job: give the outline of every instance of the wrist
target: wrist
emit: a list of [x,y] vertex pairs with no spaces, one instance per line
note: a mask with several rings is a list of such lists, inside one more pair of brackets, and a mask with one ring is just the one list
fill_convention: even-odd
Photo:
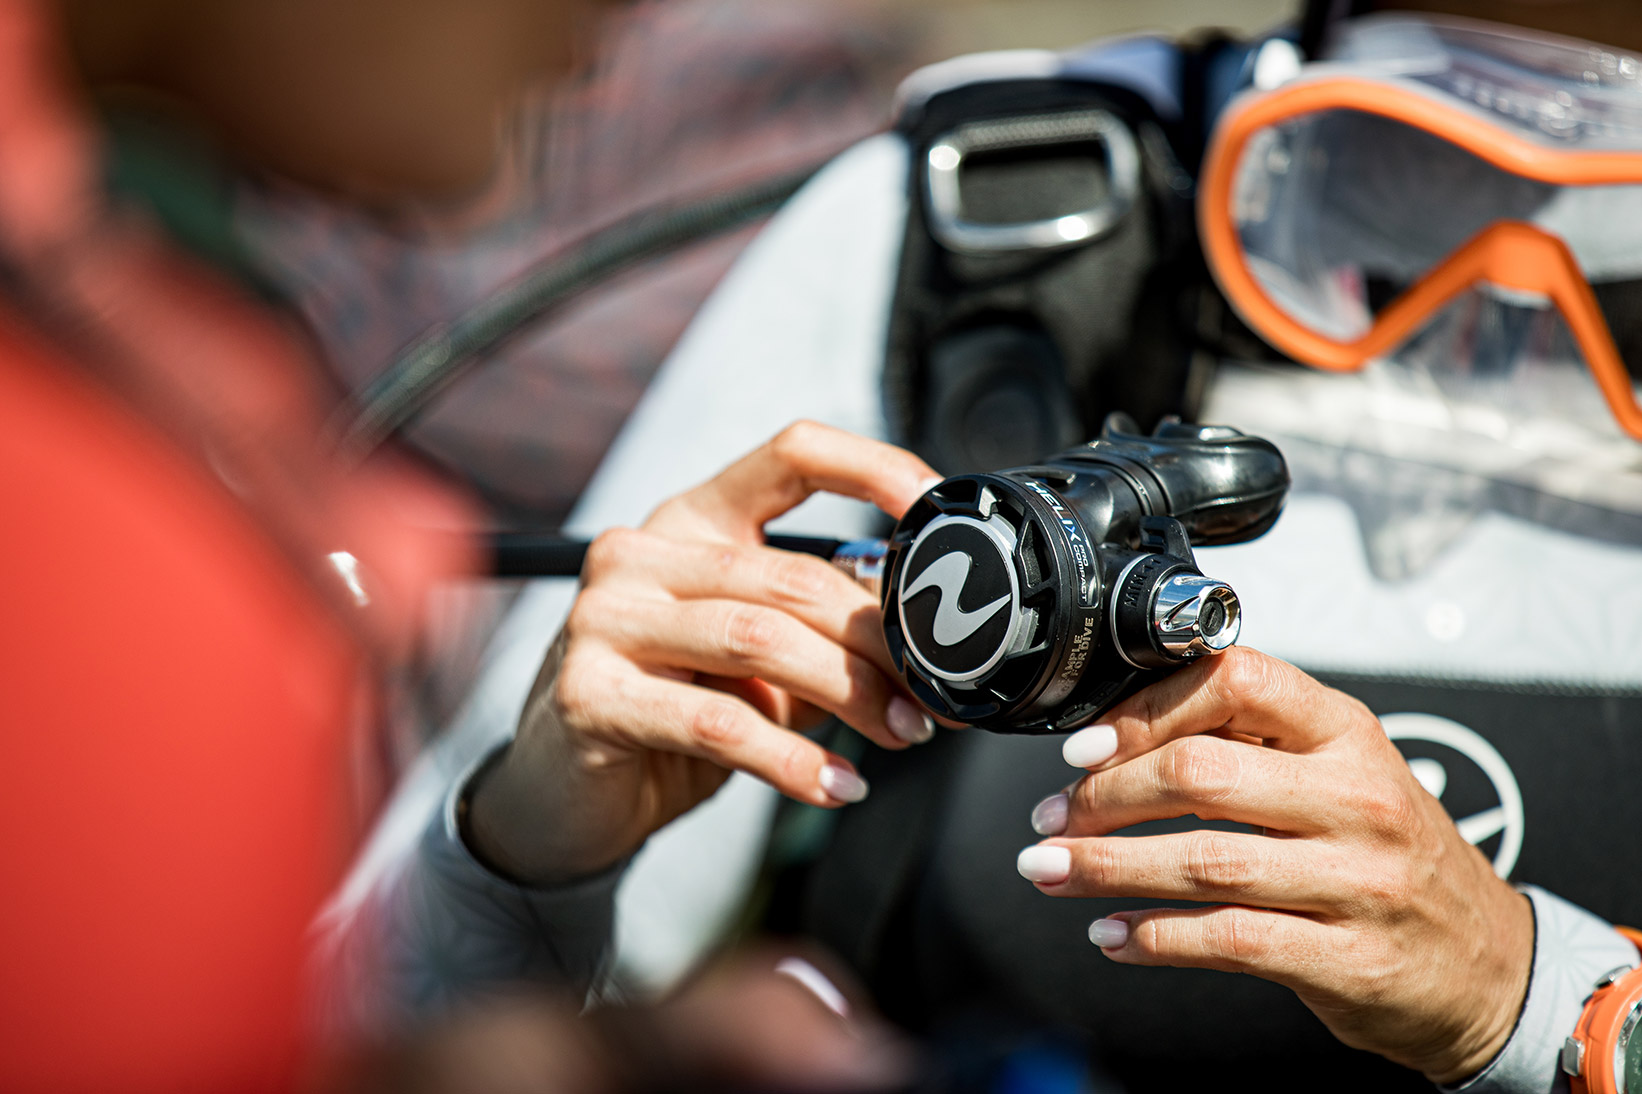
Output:
[[[480,790],[495,767],[502,762],[511,745],[494,750],[465,775],[463,784],[457,791],[454,815],[457,836],[472,857],[489,872],[504,880],[517,884],[526,883],[511,864],[514,858],[505,839],[498,839],[494,801],[489,802],[487,808],[477,805]],[[476,816],[482,813],[486,819],[480,822]]]
[[587,819],[562,806],[564,795],[537,778],[520,756],[521,746],[517,740],[492,753],[469,774],[456,800],[457,830],[463,845],[482,866],[504,880],[527,887],[558,885],[600,873],[626,858],[628,852],[618,849],[603,853],[593,840],[575,838]]
[[1469,1094],[1506,1094],[1553,1089],[1550,1084],[1569,1033],[1574,1030],[1593,985],[1605,970],[1638,961],[1637,947],[1601,918],[1533,885],[1520,889],[1531,900],[1535,919],[1534,955],[1527,997],[1516,1026],[1502,1052],[1479,1073],[1446,1090],[1462,1090]]
[[1510,891],[1509,903],[1502,909],[1504,918],[1497,932],[1490,932],[1484,944],[1495,951],[1496,965],[1499,969],[1498,990],[1478,990],[1473,997],[1491,1004],[1479,1018],[1470,1037],[1456,1046],[1458,1054],[1439,1068],[1425,1069],[1425,1076],[1436,1085],[1448,1087],[1461,1085],[1482,1072],[1501,1055],[1513,1037],[1525,1008],[1532,980],[1536,948],[1536,920],[1533,903],[1525,893]]

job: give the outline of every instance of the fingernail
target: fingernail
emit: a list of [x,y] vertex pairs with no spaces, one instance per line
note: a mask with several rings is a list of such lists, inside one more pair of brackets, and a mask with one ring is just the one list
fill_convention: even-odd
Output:
[[1068,823],[1069,801],[1068,795],[1061,793],[1045,798],[1036,805],[1031,814],[1031,826],[1040,836],[1058,836],[1065,831]]
[[1070,737],[1063,743],[1063,758],[1071,767],[1090,768],[1105,762],[1115,754],[1118,742],[1115,728],[1109,725],[1096,725],[1081,730]]
[[926,743],[934,736],[935,726],[932,719],[913,702],[900,695],[891,698],[886,708],[885,720],[888,727],[897,738],[910,744]]
[[941,483],[946,480],[940,476],[935,476],[923,480],[918,485],[919,495],[921,496]]
[[776,963],[774,971],[795,981],[839,1018],[848,1019],[850,1015],[850,1007],[846,998],[837,986],[810,962],[795,956],[787,956]]
[[867,782],[859,775],[849,768],[829,763],[822,767],[819,776],[819,783],[825,793],[834,800],[840,803],[857,803],[867,796],[869,788]]
[[1059,846],[1034,845],[1023,849],[1017,857],[1017,868],[1022,877],[1037,883],[1056,884],[1066,881],[1070,874],[1071,858],[1069,849]]
[[1099,919],[1090,924],[1088,931],[1089,942],[1102,949],[1120,948],[1126,944],[1129,932],[1128,923],[1117,919]]

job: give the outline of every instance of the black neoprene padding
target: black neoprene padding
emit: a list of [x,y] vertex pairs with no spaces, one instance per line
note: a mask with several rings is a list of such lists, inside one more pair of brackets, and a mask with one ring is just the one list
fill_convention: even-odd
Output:
[[[970,423],[990,415],[977,405],[991,398],[996,414],[1015,406],[1016,449],[1023,453],[1053,451],[1070,437],[1091,436],[1110,410],[1126,409],[1147,427],[1167,413],[1192,413],[1188,379],[1197,293],[1204,283],[1189,196],[1170,187],[1181,176],[1177,165],[1160,163],[1174,138],[1146,101],[1128,89],[1079,81],[1033,79],[973,84],[938,94],[903,118],[899,128],[910,144],[909,206],[886,349],[884,394],[891,434],[947,474],[989,469],[970,443]],[[1101,108],[1135,129],[1142,159],[1141,190],[1130,212],[1109,234],[1085,246],[1060,251],[977,255],[950,252],[929,233],[922,164],[932,142],[965,122]],[[1071,142],[1054,155],[977,156],[965,171],[965,217],[982,221],[1013,220],[1027,213],[1087,207],[1091,172],[1104,169],[1089,143]],[[1016,342],[988,333],[997,356],[992,368],[977,359],[976,332],[1014,332]]]

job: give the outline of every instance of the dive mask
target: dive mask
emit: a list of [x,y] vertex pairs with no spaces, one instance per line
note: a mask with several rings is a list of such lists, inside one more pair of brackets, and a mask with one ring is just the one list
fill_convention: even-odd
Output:
[[1356,371],[1378,358],[1415,359],[1451,393],[1482,385],[1515,399],[1521,412],[1471,426],[1501,439],[1525,420],[1597,422],[1642,441],[1636,377],[1642,374],[1642,59],[1594,45],[1480,22],[1397,14],[1364,17],[1343,24],[1329,55],[1274,87],[1249,91],[1232,100],[1217,125],[1201,177],[1198,214],[1208,263],[1233,306],[1269,343],[1303,363],[1333,371]]

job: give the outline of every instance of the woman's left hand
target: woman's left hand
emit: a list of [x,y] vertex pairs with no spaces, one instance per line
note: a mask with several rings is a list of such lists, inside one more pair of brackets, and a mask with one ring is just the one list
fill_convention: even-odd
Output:
[[[1109,958],[1126,964],[1189,966],[1248,973],[1286,985],[1346,1044],[1374,1051],[1445,1083],[1479,1071],[1508,1041],[1525,996],[1533,953],[1534,923],[1530,904],[1501,880],[1418,781],[1373,714],[1359,702],[1258,651],[1235,649],[1189,666],[1138,694],[1066,742],[1067,761],[1091,773],[1034,811],[1034,827],[1051,838],[1021,853],[1020,870],[1046,894],[1067,897],[1130,897],[1204,902],[1208,907],[1125,912],[1091,925],[1090,938]],[[1189,815],[1252,825],[1257,832],[1200,831],[1141,837],[1109,835],[1138,822]]]

